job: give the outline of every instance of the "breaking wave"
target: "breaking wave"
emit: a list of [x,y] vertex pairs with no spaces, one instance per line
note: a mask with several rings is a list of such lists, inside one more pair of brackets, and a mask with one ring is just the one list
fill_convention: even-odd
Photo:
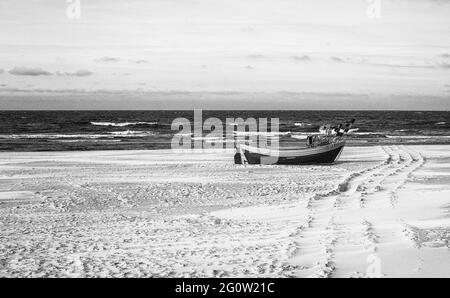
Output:
[[122,122],[118,123],[112,122],[89,122],[93,125],[100,126],[108,126],[121,127],[139,125],[156,125],[159,123],[157,122]]
[[12,134],[0,135],[0,139],[89,139],[112,138],[117,138],[134,136],[135,137],[143,137],[153,135],[155,134],[153,132],[141,131],[137,131],[128,130],[124,131],[117,131],[100,134],[61,134],[47,133],[25,134]]
[[304,127],[307,126],[311,126],[314,124],[300,122],[296,122],[295,124],[294,122],[294,126]]

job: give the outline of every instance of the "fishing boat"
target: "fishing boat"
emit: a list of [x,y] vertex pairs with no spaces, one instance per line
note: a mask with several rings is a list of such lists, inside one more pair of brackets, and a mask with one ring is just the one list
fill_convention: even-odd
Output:
[[234,158],[236,164],[278,164],[291,165],[323,163],[332,163],[336,161],[342,152],[345,145],[345,137],[349,132],[355,120],[353,119],[344,125],[333,126],[327,125],[321,126],[319,130],[319,134],[307,135],[306,142],[303,146],[292,146],[289,142],[287,146],[281,142],[274,148],[267,147],[263,148],[247,143],[238,143],[236,146],[236,153]]

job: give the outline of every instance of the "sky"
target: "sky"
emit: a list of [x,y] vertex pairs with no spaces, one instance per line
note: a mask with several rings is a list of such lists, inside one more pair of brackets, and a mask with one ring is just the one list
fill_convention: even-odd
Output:
[[415,109],[450,110],[450,0],[145,0],[0,0],[0,109],[245,109]]

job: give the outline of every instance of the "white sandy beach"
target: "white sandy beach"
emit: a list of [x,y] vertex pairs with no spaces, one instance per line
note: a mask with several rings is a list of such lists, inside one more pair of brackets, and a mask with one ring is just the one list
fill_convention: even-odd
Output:
[[292,277],[450,277],[450,145],[348,147],[336,164],[323,166],[253,166],[233,165],[233,153],[192,153],[180,154],[169,151],[1,152],[0,155],[0,277]]

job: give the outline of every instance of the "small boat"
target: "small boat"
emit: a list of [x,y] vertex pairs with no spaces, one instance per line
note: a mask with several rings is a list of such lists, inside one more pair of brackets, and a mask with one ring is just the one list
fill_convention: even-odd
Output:
[[246,160],[248,164],[290,164],[294,165],[299,164],[324,163],[331,163],[337,160],[345,145],[345,140],[326,145],[309,148],[291,147],[280,148],[276,150],[255,147],[243,144],[239,146],[239,155],[241,156],[235,158],[239,159],[240,157],[241,162],[237,161],[236,163],[242,163]]
[[307,137],[306,145],[302,147],[298,146],[286,146],[281,142],[277,148],[263,148],[244,143],[238,143],[236,146],[236,153],[234,158],[236,164],[272,164],[295,165],[304,164],[327,163],[332,163],[336,161],[342,152],[345,145],[345,140],[344,136],[348,133],[354,121],[354,118],[345,125],[340,125],[335,127],[327,126],[320,128],[320,134],[311,135]]

